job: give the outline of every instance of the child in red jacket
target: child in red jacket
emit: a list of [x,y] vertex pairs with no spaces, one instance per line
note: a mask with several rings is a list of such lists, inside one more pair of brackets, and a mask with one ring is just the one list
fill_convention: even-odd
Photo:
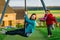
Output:
[[48,32],[48,36],[49,38],[52,34],[51,29],[52,28],[54,23],[58,23],[57,22],[54,16],[52,16],[54,15],[50,13],[50,10],[46,10],[46,14],[45,14],[44,18],[46,21],[47,28]]

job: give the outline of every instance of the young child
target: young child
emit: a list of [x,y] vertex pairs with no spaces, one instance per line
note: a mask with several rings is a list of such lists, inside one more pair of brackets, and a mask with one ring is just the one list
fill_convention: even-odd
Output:
[[25,36],[29,37],[31,34],[32,33],[34,32],[36,25],[36,14],[34,12],[31,16],[29,20],[29,17],[28,19],[27,12],[25,12],[25,17],[24,15],[25,21],[27,24],[25,28],[25,29],[22,30],[20,29],[9,31],[2,30],[2,33],[7,34],[25,34]]
[[52,28],[54,23],[58,23],[57,22],[55,18],[50,12],[50,10],[46,10],[46,14],[45,14],[44,18],[46,21],[47,28],[48,32],[48,36],[49,38],[52,34],[51,29]]
[[34,32],[36,25],[36,15],[37,14],[33,13],[30,18],[29,20],[27,14],[25,14],[25,21],[27,24],[25,30],[25,34],[28,36],[32,33]]

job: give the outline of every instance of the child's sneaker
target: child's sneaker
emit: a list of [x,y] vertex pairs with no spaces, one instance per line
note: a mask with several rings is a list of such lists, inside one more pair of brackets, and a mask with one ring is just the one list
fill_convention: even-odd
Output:
[[52,35],[48,35],[49,39],[51,36]]
[[6,30],[2,29],[2,34],[5,34],[6,32]]
[[31,33],[27,33],[26,35],[27,37],[31,36]]

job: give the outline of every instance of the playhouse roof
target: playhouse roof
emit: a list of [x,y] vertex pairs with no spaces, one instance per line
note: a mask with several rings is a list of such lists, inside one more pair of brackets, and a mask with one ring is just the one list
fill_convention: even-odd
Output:
[[[6,0],[0,0],[0,12],[1,14],[4,8],[5,2],[5,1]],[[11,7],[7,6],[6,11],[6,13],[14,13],[13,9]]]

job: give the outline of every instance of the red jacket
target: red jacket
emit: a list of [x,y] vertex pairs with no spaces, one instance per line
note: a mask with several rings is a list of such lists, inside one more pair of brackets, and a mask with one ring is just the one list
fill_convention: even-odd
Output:
[[48,17],[46,19],[46,25],[51,25],[55,22],[56,23],[57,22],[54,16],[50,13],[50,14],[47,15],[46,13],[44,17]]

